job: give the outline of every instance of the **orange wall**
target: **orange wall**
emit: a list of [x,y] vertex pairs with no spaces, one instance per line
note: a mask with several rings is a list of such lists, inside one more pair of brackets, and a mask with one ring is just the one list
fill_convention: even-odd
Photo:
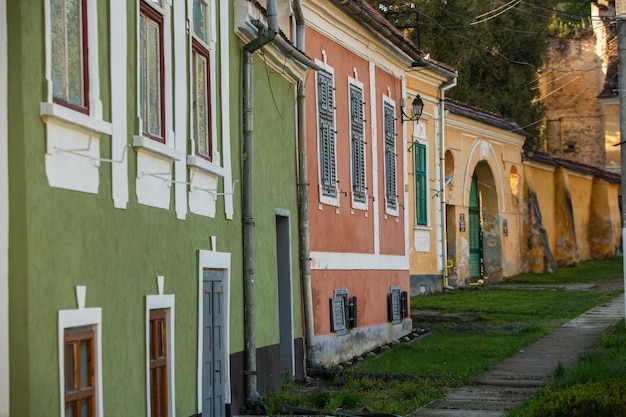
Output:
[[[389,294],[391,285],[400,285],[403,291],[409,291],[409,278],[406,271],[389,271],[383,270],[371,271],[340,271],[318,270],[312,272],[311,277],[314,294],[314,304],[313,308],[315,320],[315,335],[331,333],[330,320],[330,310],[329,299],[333,297],[333,289],[348,288],[350,297],[357,296],[359,304],[358,313],[358,327],[365,327],[370,326],[388,321],[387,304],[387,294]],[[378,301],[366,303],[366,300],[373,300]]]
[[[380,254],[404,255],[404,215],[402,207],[399,208],[399,216],[385,216],[384,148],[382,134],[382,94],[387,94],[387,86],[391,89],[391,98],[397,101],[396,105],[399,109],[400,80],[381,70],[376,70],[376,98],[378,133],[375,139],[378,147],[378,193],[367,201],[367,211],[351,208],[351,149],[348,88],[348,77],[355,78],[355,69],[359,80],[363,83],[365,107],[366,177],[369,196],[374,193],[373,185],[372,134],[371,126],[370,79],[369,63],[336,43],[330,41],[312,29],[307,29],[307,53],[312,59],[325,60],[321,50],[325,51],[327,64],[334,69],[335,94],[336,148],[337,178],[339,182],[339,207],[320,204],[318,142],[316,103],[316,81],[315,72],[311,72],[307,79],[307,125],[309,173],[309,201],[310,245],[312,251],[366,253],[374,253],[374,204],[378,204],[380,227]],[[398,197],[400,205],[404,206],[403,194],[402,127],[397,117],[397,129],[398,138],[396,151],[398,155],[396,163]]]

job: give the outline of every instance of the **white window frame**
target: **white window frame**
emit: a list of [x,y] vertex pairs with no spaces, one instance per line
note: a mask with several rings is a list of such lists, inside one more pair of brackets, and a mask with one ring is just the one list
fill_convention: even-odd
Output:
[[[426,187],[430,182],[430,163],[429,152],[430,152],[428,139],[426,135],[425,121],[418,121],[415,125],[413,132],[413,144],[417,143],[421,145],[425,146],[426,160],[425,172],[426,174]],[[417,205],[416,207],[417,197],[415,187],[415,177],[414,180],[414,191],[413,189],[414,199],[413,203],[415,212],[413,217],[414,229],[431,229],[431,210],[428,197],[428,191],[427,193],[426,214],[427,224],[417,224]],[[413,159],[413,174],[415,171],[415,155],[412,155]],[[412,145],[412,152],[414,152],[414,145]]]
[[[190,90],[189,95],[189,108],[192,109],[189,113],[190,133],[190,152],[186,159],[189,166],[206,173],[221,177],[224,177],[224,170],[221,163],[221,157],[218,147],[217,122],[217,80],[216,59],[215,59],[217,51],[216,46],[217,35],[216,28],[216,2],[207,0],[198,0],[204,4],[207,9],[208,26],[207,35],[208,39],[205,41],[195,34],[194,29],[193,18],[189,32],[190,37],[189,42],[190,47],[189,52],[189,79],[192,80],[189,86]],[[209,53],[208,57],[208,84],[210,96],[208,97],[209,115],[211,128],[209,140],[212,151],[210,161],[196,152],[196,144],[194,136],[193,92],[193,68],[194,64],[193,57],[193,50],[195,49],[192,41],[196,41]],[[188,1],[188,15],[193,16],[194,1]]]
[[387,178],[389,174],[387,171],[386,156],[387,149],[386,144],[385,117],[385,103],[392,107],[392,111],[394,116],[394,131],[395,137],[397,137],[396,114],[397,109],[395,101],[385,94],[382,98],[383,104],[381,111],[382,121],[382,135],[384,180],[383,193],[385,204],[385,213],[388,215],[397,216],[399,215],[400,199],[399,193],[398,174],[397,141],[394,137],[394,145],[393,152],[396,158],[395,163],[394,181],[396,193],[395,208],[389,206],[389,202],[387,198]]
[[174,342],[175,338],[175,294],[163,294],[164,280],[164,276],[158,276],[157,281],[158,295],[146,295],[145,319],[146,363],[146,403],[147,417],[151,416],[150,367],[150,314],[151,310],[162,309],[167,309],[168,311],[166,316],[167,338],[166,342],[167,346],[167,373],[168,395],[168,416],[175,416],[175,367],[175,346]]
[[[365,95],[364,84],[361,82],[351,77],[348,77],[348,106],[350,114],[350,132],[351,160],[350,164],[351,176],[351,200],[352,208],[365,211],[368,210],[368,201],[369,197],[367,192],[368,188],[367,179],[367,142],[365,112],[365,103],[364,99]],[[363,129],[362,133],[363,137],[363,184],[365,191],[365,201],[359,201],[355,199],[354,187],[355,165],[354,154],[352,151],[353,132],[352,131],[352,106],[350,94],[351,87],[355,87],[361,90],[363,101]]]
[[[203,313],[203,275],[205,269],[216,269],[224,271],[223,293],[224,305],[223,315],[225,324],[224,328],[223,341],[225,347],[224,352],[224,367],[223,369],[224,393],[225,404],[231,404],[231,399],[230,352],[229,348],[230,344],[230,285],[231,263],[231,253],[225,252],[218,252],[214,250],[198,250],[198,257],[198,347],[197,370],[197,404],[198,414],[202,414],[203,364],[203,325],[202,321]],[[211,248],[216,249],[216,239],[213,235],[211,238]]]
[[[332,129],[333,133],[333,139],[335,142],[334,150],[335,154],[334,156],[336,177],[335,196],[325,195],[322,185],[321,157],[320,152],[321,139],[319,133],[320,130],[318,96],[319,97],[317,74],[316,72],[315,83],[316,94],[315,96],[316,110],[315,114],[317,131],[317,150],[318,160],[317,167],[319,183],[318,183],[320,203],[332,206],[339,207],[339,198],[340,194],[338,184],[338,176],[339,172],[338,167],[337,150],[336,129],[337,118],[336,109],[333,112],[333,125]],[[315,61],[323,70],[331,75],[333,80],[333,89],[335,89],[336,82],[334,69],[323,62],[316,59]],[[334,93],[333,98],[334,107],[336,107],[336,96]]]
[[87,114],[55,102],[53,96],[52,61],[52,41],[51,30],[52,22],[50,1],[44,1],[45,57],[45,72],[47,87],[46,101],[41,104],[41,115],[44,119],[51,118],[71,125],[78,128],[89,130],[103,134],[110,134],[110,123],[102,122],[102,104],[100,98],[99,64],[98,53],[98,26],[97,5],[94,0],[87,0],[86,3],[88,56],[86,57],[88,68],[88,80],[89,88],[86,106],[88,110]]
[[87,75],[89,87],[85,105],[87,112],[80,111],[76,108],[55,102],[53,95],[54,89],[52,73],[52,17],[50,0],[44,2],[44,23],[46,98],[40,105],[40,115],[46,126],[46,152],[45,159],[47,180],[50,186],[89,193],[97,194],[99,183],[100,149],[100,136],[112,134],[112,123],[103,120],[102,103],[100,97],[99,57],[97,4],[95,0],[86,0],[86,11]]
[[96,383],[95,390],[95,407],[96,417],[102,417],[103,413],[102,354],[102,311],[100,307],[84,308],[85,300],[86,287],[82,286],[76,286],[77,309],[63,310],[58,310],[58,349],[59,379],[60,417],[65,417],[65,357],[64,353],[65,345],[65,330],[69,328],[85,326],[95,326],[94,357],[96,362],[94,367],[95,379]]

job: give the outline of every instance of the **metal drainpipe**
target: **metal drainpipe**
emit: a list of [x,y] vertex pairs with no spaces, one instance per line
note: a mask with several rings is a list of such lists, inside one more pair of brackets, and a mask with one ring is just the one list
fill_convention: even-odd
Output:
[[262,405],[262,398],[257,389],[256,344],[255,321],[254,257],[254,203],[253,170],[254,150],[253,146],[254,132],[254,87],[253,83],[254,73],[254,52],[273,40],[279,31],[276,0],[267,0],[267,9],[268,29],[264,31],[260,30],[258,37],[244,46],[243,91],[243,171],[242,175],[243,225],[244,313],[245,374],[246,386],[246,406],[255,407]]
[[[313,303],[311,279],[310,254],[309,218],[308,201],[308,164],[306,126],[306,87],[305,80],[300,80],[298,84],[297,105],[298,135],[298,169],[299,175],[298,182],[299,216],[298,220],[299,234],[301,279],[304,310],[306,355],[306,361],[307,367],[316,368],[320,366],[316,356],[314,340],[315,336],[314,325]],[[300,51],[305,52],[305,22],[301,7],[300,0],[293,0],[292,7],[296,21],[296,46]]]
[[457,79],[456,76],[450,78],[440,86],[440,102],[439,109],[440,113],[439,128],[439,133],[438,131],[440,146],[439,152],[440,162],[440,176],[441,192],[440,196],[441,212],[442,254],[442,282],[444,291],[445,289],[454,289],[448,285],[447,250],[447,230],[446,215],[445,188],[445,137],[444,132],[445,110],[445,91],[457,85]]

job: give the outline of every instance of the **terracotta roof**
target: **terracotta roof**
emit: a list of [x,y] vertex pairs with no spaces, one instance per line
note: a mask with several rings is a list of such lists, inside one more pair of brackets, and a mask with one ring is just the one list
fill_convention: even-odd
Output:
[[573,161],[559,158],[551,157],[546,153],[537,151],[533,151],[532,155],[525,154],[527,159],[538,162],[554,166],[561,166],[570,170],[594,176],[605,180],[610,183],[621,183],[621,175],[607,171],[598,168]]
[[444,63],[426,57],[427,54],[422,51],[409,39],[405,37],[403,33],[394,26],[379,12],[372,6],[364,0],[330,0],[332,3],[345,9],[347,13],[369,25],[374,31],[389,39],[403,51],[413,59],[419,58],[429,63],[446,71],[454,73],[457,72],[455,68]]
[[451,113],[466,117],[484,123],[528,137],[530,135],[520,127],[517,123],[510,119],[505,118],[500,115],[447,98],[445,101],[445,108],[451,112]]

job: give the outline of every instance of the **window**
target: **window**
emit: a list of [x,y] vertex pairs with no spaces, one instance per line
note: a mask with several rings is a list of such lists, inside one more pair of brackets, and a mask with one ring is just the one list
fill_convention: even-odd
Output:
[[211,112],[210,63],[209,45],[211,40],[209,27],[210,15],[207,2],[202,0],[194,0],[193,8],[192,71],[191,94],[192,98],[193,120],[192,134],[195,145],[196,154],[210,161],[213,161],[213,154]]
[[150,313],[149,331],[150,355],[149,363],[150,369],[150,380],[151,416],[156,417],[168,417],[168,393],[169,389],[168,380],[168,358],[167,337],[168,333],[167,324],[167,309],[152,309]]
[[400,286],[395,285],[390,287],[390,292],[388,295],[388,315],[389,321],[393,324],[398,324],[402,322],[402,319],[409,317],[409,311],[408,294],[406,291],[402,292]]
[[319,138],[320,176],[322,195],[335,198],[337,197],[337,178],[336,173],[334,115],[335,109],[334,98],[333,75],[325,71],[318,71],[317,76],[318,122]]
[[156,4],[152,2],[140,1],[139,39],[139,54],[140,112],[142,123],[142,131],[144,135],[160,142],[165,142],[164,110],[164,83],[163,16],[149,4]]
[[351,121],[351,136],[352,158],[352,182],[353,200],[362,203],[366,202],[365,165],[365,151],[364,128],[364,114],[363,91],[359,86],[350,83],[349,88],[350,101]]
[[86,0],[51,0],[51,49],[52,69],[53,101],[84,113],[88,113],[89,81],[88,73],[87,38],[87,16]]
[[351,328],[358,327],[358,302],[357,297],[348,297],[348,289],[337,289],[333,291],[333,298],[330,299],[331,325],[331,331],[335,332],[338,335],[344,335],[349,333]]
[[385,161],[385,187],[386,205],[388,209],[396,210],[398,204],[397,200],[396,179],[396,163],[395,140],[396,135],[395,124],[395,106],[385,100],[383,113]]
[[65,417],[91,417],[96,416],[95,349],[95,333],[94,326],[83,326],[65,329],[64,344],[65,402]]
[[427,174],[426,157],[427,153],[426,146],[423,144],[415,142],[413,146],[414,168],[415,196],[415,221],[417,225],[428,225],[427,206]]

